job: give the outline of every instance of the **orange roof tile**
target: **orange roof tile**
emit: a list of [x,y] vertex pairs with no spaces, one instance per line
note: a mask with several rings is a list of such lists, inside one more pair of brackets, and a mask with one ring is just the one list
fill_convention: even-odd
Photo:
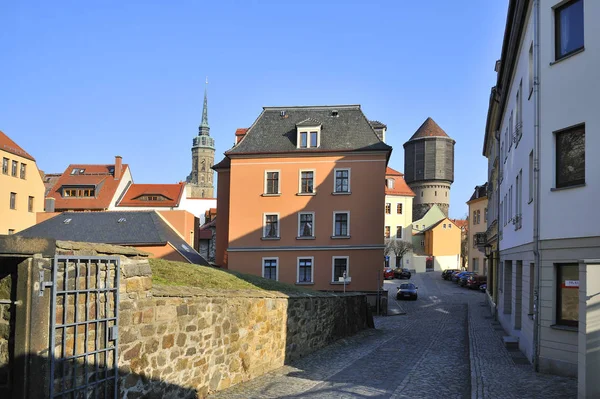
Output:
[[[115,181],[113,173],[115,165],[103,165],[71,164],[59,178],[56,183],[49,192],[47,196],[55,199],[55,210],[97,210],[108,209],[112,199],[113,199],[121,179]],[[81,198],[67,197],[63,197],[62,192],[62,187],[88,187],[92,185],[95,189],[95,197],[85,197]],[[123,177],[128,168],[128,164],[122,164],[121,173]],[[75,170],[84,170],[77,174],[71,174]]]
[[0,131],[0,149],[19,156],[35,161],[35,159],[5,134],[4,132]]
[[[180,183],[176,184],[131,184],[122,199],[118,204],[119,207],[127,206],[136,207],[134,206],[157,207],[174,207],[178,206],[184,191],[185,185],[184,183]],[[165,199],[158,201],[153,201],[139,198],[146,195],[161,196],[165,198]]]
[[235,136],[242,136],[246,134],[246,132],[250,129],[246,128],[238,128],[237,130],[236,128]]
[[[402,173],[395,170],[387,166],[386,173],[385,195],[415,196],[415,194],[410,188],[405,181]],[[387,179],[391,179],[394,180],[393,188],[389,188],[387,184]]]

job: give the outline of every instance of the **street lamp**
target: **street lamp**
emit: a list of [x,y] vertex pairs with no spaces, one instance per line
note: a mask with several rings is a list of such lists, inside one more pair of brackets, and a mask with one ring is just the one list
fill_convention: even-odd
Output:
[[484,247],[485,251],[485,256],[489,258],[491,256],[492,250],[492,246],[490,244],[486,244]]

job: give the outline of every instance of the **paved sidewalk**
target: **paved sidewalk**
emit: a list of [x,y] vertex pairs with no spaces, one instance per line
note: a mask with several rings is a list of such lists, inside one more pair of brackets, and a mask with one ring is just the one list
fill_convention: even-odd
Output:
[[482,306],[486,300],[482,297],[480,301],[470,301],[469,306],[469,332],[471,375],[471,399],[514,399],[523,398],[564,399],[577,397],[577,379],[567,378],[544,374],[534,372],[532,365],[516,365],[513,361],[500,336],[495,333],[490,319],[485,318],[492,315],[488,306]]

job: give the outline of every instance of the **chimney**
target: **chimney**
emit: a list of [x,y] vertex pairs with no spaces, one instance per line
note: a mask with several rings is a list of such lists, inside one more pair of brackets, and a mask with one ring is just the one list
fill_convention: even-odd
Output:
[[55,198],[50,197],[46,197],[45,200],[44,211],[47,212],[55,212]]
[[237,145],[243,138],[248,130],[247,128],[237,128],[235,134],[236,139],[235,144]]
[[119,180],[121,178],[122,168],[122,157],[120,156],[115,156],[114,178],[115,180]]

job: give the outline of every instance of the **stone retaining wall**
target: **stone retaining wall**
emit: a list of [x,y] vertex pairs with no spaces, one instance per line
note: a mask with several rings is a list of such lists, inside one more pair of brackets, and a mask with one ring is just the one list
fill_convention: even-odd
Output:
[[356,294],[328,294],[315,292],[313,296],[289,296],[276,292],[248,290],[244,291],[205,290],[184,287],[152,287],[151,271],[147,261],[124,260],[122,267],[119,331],[119,366],[122,372],[120,397],[128,398],[152,395],[159,397],[175,395],[186,397],[203,397],[207,394],[256,377],[282,366],[287,361],[301,357],[342,337],[347,336],[367,327],[367,305],[365,296]]

